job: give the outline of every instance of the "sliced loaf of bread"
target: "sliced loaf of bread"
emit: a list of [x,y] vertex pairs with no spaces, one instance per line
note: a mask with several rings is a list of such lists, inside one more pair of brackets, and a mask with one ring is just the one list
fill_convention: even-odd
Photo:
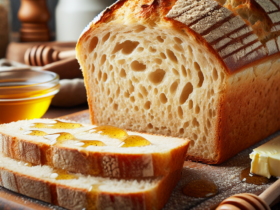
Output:
[[190,139],[191,143],[187,154],[189,159],[217,164],[224,161],[280,129],[280,93],[280,15],[279,0],[253,0],[247,1],[233,0],[119,0],[94,19],[82,33],[76,47],[78,60],[83,71],[87,91],[92,123],[102,125],[108,124],[135,131],[141,131]]
[[80,174],[71,174],[61,170],[57,170],[47,166],[31,166],[30,164],[15,160],[4,156],[0,152],[0,185],[10,190],[27,196],[70,209],[78,210],[85,209],[114,209],[118,210],[143,209],[161,209],[167,201],[174,187],[180,178],[181,170],[174,171],[166,176],[141,180],[121,180],[106,178],[88,176],[84,176]]
[[105,177],[126,178],[141,178],[162,176],[181,169],[189,145],[189,141],[185,139],[146,134],[142,133],[130,132],[111,126],[101,126],[85,125],[73,122],[67,121],[43,119],[35,119],[37,120],[21,121],[0,125],[0,151],[7,156],[17,160],[21,160],[34,165],[47,165],[59,169],[64,169],[71,172]]

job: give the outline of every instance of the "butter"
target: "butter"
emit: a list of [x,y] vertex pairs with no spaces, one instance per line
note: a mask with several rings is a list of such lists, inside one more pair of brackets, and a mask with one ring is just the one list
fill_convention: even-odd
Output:
[[250,172],[254,174],[260,175],[269,178],[272,176],[279,177],[280,175],[280,136],[277,137],[255,149],[253,151],[250,155],[251,160],[252,159]]

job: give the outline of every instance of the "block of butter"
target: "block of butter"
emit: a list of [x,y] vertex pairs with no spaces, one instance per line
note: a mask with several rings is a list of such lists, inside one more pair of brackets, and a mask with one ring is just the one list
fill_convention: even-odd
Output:
[[269,178],[272,176],[279,177],[280,175],[280,136],[277,136],[277,137],[255,149],[253,151],[250,155],[251,160],[252,159],[250,172],[254,174],[260,175]]

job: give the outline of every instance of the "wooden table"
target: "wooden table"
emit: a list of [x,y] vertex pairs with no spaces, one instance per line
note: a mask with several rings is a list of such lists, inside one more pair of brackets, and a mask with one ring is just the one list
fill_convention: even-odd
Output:
[[[280,134],[280,131],[265,139],[259,143],[243,151],[224,163],[219,165],[210,165],[188,161],[185,161],[181,179],[175,188],[168,202],[164,208],[164,210],[178,210],[176,209],[185,210],[190,209],[192,210],[213,209],[224,199],[234,194],[247,192],[252,193],[259,194],[271,185],[275,180],[275,178],[270,180],[268,184],[258,186],[242,182],[239,177],[240,175],[240,171],[250,166],[250,162],[249,155],[253,148]],[[0,188],[0,209],[7,209],[12,210],[17,209],[21,209],[25,210],[30,209],[48,210],[53,209],[62,210],[63,208],[49,204],[12,192],[3,188]],[[196,198],[185,196],[182,192],[182,187],[192,180],[202,179],[201,178],[208,179],[216,183],[219,188],[219,193],[215,196],[211,198]],[[51,107],[45,115],[44,117],[53,118],[64,116],[63,118],[65,119],[77,121],[81,123],[90,123],[90,115],[86,105],[66,109],[65,108]],[[280,205],[279,203],[273,206],[272,210],[280,210]]]

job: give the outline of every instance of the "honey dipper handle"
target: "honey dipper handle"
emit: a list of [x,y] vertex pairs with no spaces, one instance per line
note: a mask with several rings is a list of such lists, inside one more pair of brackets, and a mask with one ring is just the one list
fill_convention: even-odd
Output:
[[280,195],[280,178],[268,188],[261,194],[258,196],[261,198],[269,205]]
[[61,51],[58,56],[60,60],[71,57],[75,57],[76,55],[76,51],[74,50],[70,50],[68,51]]

